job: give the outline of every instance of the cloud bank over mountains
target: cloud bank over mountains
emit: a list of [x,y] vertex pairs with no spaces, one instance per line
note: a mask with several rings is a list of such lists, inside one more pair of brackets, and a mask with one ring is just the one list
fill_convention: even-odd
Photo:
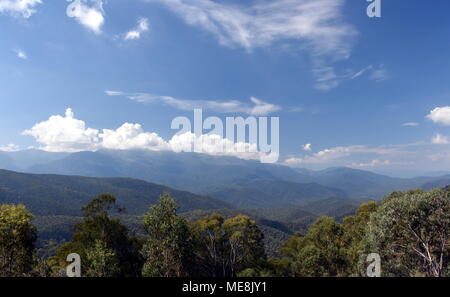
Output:
[[48,120],[35,124],[32,128],[24,131],[23,135],[31,136],[41,145],[39,149],[52,152],[68,152],[91,151],[102,149],[127,150],[132,149],[142,149],[159,151],[192,152],[195,141],[199,141],[202,145],[202,153],[213,155],[233,156],[244,159],[262,160],[264,154],[257,152],[256,144],[240,142],[234,142],[228,139],[215,134],[210,134],[196,135],[190,132],[174,135],[170,140],[166,141],[156,133],[152,132],[146,132],[140,124],[125,123],[115,130],[107,129],[100,130],[87,127],[85,122],[76,118],[71,108],[67,108],[64,116],[56,115],[51,116]]

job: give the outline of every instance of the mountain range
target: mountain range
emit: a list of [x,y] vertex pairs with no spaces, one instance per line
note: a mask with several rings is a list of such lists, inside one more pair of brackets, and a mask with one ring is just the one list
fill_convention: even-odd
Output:
[[405,190],[415,188],[433,188],[442,187],[450,182],[450,175],[412,178],[398,178],[350,168],[331,168],[320,171],[293,168],[276,164],[263,164],[256,161],[239,159],[234,157],[214,156],[191,153],[159,152],[145,150],[129,150],[125,151],[103,150],[92,152],[64,153],[55,153],[35,150],[16,152],[0,152],[0,168],[38,174],[48,174],[71,175],[91,177],[117,177],[138,179],[167,186],[179,190],[187,191],[200,195],[213,197],[242,208],[291,207],[329,198],[335,198],[363,200],[380,199],[385,195],[395,190]]
[[353,214],[361,203],[368,200],[378,200],[392,191],[416,188],[430,189],[443,187],[450,184],[450,175],[410,178],[397,178],[349,168],[331,168],[320,171],[293,168],[276,164],[262,164],[258,162],[230,157],[220,157],[191,153],[156,152],[148,151],[120,151],[104,150],[95,152],[55,153],[36,150],[16,152],[0,152],[0,196],[0,203],[23,204],[35,215],[34,224],[38,227],[40,244],[49,239],[66,240],[70,238],[74,225],[81,220],[81,207],[96,195],[105,192],[113,194],[118,198],[118,203],[128,211],[121,218],[133,232],[139,233],[143,213],[165,192],[170,192],[180,206],[180,213],[190,221],[217,212],[229,217],[242,213],[256,220],[265,235],[266,247],[271,255],[277,254],[280,243],[288,239],[293,233],[303,234],[309,225],[320,216],[330,216],[339,219]]
[[197,210],[211,210],[227,208],[235,208],[231,205],[220,200],[183,191],[175,190],[168,187],[139,180],[126,178],[99,178],[72,176],[56,175],[29,174],[0,170],[0,203],[7,204],[24,204],[33,214],[41,216],[50,215],[81,216],[81,208],[97,195],[106,192],[115,195],[119,204],[125,208],[128,214],[135,215],[141,215],[147,210],[149,206],[157,202],[161,194],[169,192],[179,205],[182,212]]

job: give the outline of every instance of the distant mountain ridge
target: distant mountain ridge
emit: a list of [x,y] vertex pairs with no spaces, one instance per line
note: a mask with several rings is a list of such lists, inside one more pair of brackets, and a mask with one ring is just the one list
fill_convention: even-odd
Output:
[[156,203],[160,195],[166,192],[170,192],[180,206],[180,211],[189,211],[201,209],[205,210],[229,208],[234,208],[231,204],[212,198],[172,189],[168,187],[139,180],[127,178],[99,178],[57,175],[43,175],[19,173],[11,171],[0,170],[0,204],[24,204],[33,214],[43,216],[47,215],[74,216],[81,216],[81,208],[97,195],[106,192],[116,195],[119,205],[124,206],[128,214],[139,215],[147,211],[149,206]]
[[44,174],[75,175],[93,177],[122,177],[139,179],[198,194],[215,197],[238,206],[247,208],[268,207],[285,207],[328,198],[351,198],[359,200],[379,199],[392,191],[435,186],[440,188],[448,177],[395,178],[366,171],[349,168],[330,168],[319,172],[306,169],[298,169],[276,164],[263,164],[257,161],[239,159],[234,157],[216,156],[192,153],[161,152],[137,150],[118,151],[112,150],[102,150],[95,152],[63,153],[54,153],[32,150],[20,152],[0,152],[0,168],[11,169],[26,172]]
[[335,188],[328,187],[315,183],[297,183],[280,180],[256,179],[249,181],[238,181],[231,185],[219,187],[218,189],[209,191],[208,195],[228,202],[238,207],[245,208],[278,207],[292,207],[302,205],[309,202],[329,198],[347,198],[347,194],[343,191]]

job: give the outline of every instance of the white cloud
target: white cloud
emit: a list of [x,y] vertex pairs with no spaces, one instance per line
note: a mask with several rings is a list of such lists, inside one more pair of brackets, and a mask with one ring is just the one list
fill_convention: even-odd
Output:
[[407,122],[405,123],[401,126],[410,127],[415,127],[420,125],[419,123],[415,122]]
[[26,18],[28,18],[32,16],[36,11],[35,7],[38,5],[42,3],[42,1],[40,0],[0,0],[0,13],[6,13],[10,14],[14,16],[20,16]]
[[354,163],[349,167],[374,167],[387,166],[392,165],[392,162],[389,160],[379,161],[381,160],[372,160],[371,162],[367,163]]
[[160,136],[155,133],[148,133],[144,132],[140,124],[135,124],[125,123],[120,127],[116,130],[103,129],[103,133],[99,134],[99,136],[102,140],[101,144],[102,148],[111,149],[117,149],[121,150],[132,149],[142,149],[163,150],[167,150],[167,143]]
[[365,154],[386,155],[391,154],[397,150],[393,148],[378,147],[374,147],[374,148],[362,145],[356,145],[352,146],[343,146],[335,147],[323,150],[318,152],[311,155],[304,156],[303,158],[289,158],[284,162],[289,165],[312,164],[331,164],[331,162],[340,160],[353,155],[358,154]]
[[67,0],[71,2],[68,6],[66,12],[68,17],[75,18],[77,22],[84,26],[90,30],[97,34],[101,34],[101,29],[104,23],[103,0]]
[[147,32],[149,29],[149,23],[147,18],[140,18],[138,21],[138,26],[132,30],[131,30],[124,35],[124,39],[126,40],[129,40],[140,39],[142,33]]
[[281,109],[279,106],[269,103],[254,97],[249,98],[252,104],[245,103],[235,100],[222,101],[204,100],[192,100],[180,99],[169,96],[163,96],[146,93],[126,93],[119,91],[104,91],[109,96],[124,96],[136,102],[149,104],[152,103],[162,103],[177,109],[184,110],[193,110],[198,108],[200,109],[213,111],[223,113],[243,113],[256,116],[265,115],[275,112]]
[[[257,145],[252,143],[234,142],[226,138],[213,134],[196,135],[190,132],[179,135],[174,135],[168,142],[157,134],[152,132],[145,132],[140,124],[125,123],[116,130],[104,129],[101,132],[96,129],[88,128],[84,121],[75,118],[72,110],[68,108],[64,117],[59,115],[52,116],[46,121],[41,122],[35,125],[30,129],[23,132],[24,135],[32,136],[41,145],[40,149],[55,152],[66,152],[93,151],[101,149],[127,150],[130,149],[143,149],[159,151],[189,152],[194,151],[195,143],[201,143],[201,153],[212,155],[234,156],[239,158],[246,159],[262,160],[269,157],[264,154],[257,152]],[[9,150],[15,149],[15,147],[2,147]]]
[[[344,0],[291,0],[259,1],[248,4],[235,5],[224,2],[218,2],[210,0],[147,0],[147,2],[160,2],[166,5],[173,11],[184,19],[187,24],[199,27],[215,35],[221,45],[232,47],[240,47],[250,51],[255,48],[268,46],[280,41],[299,41],[298,50],[308,50],[313,60],[314,68],[319,70],[313,72],[320,75],[321,69],[334,62],[348,58],[353,44],[352,40],[357,31],[351,26],[343,21],[342,8],[345,2]],[[323,82],[318,83],[318,88],[327,89],[337,86],[340,82],[336,81],[327,83],[323,81],[323,76],[316,77]]]
[[450,142],[448,138],[448,137],[445,136],[440,134],[436,134],[432,139],[432,144],[449,144]]
[[17,145],[13,144],[7,144],[9,145],[1,146],[0,147],[0,151],[5,152],[13,152],[21,150],[19,149],[21,148]]
[[306,145],[305,143],[302,147],[304,151],[311,151],[312,149],[312,144],[308,143]]
[[435,123],[441,124],[443,125],[450,126],[450,106],[445,106],[443,107],[438,107],[432,110],[427,116],[427,118],[431,120]]
[[245,159],[261,160],[265,155],[257,151],[257,145],[255,144],[240,142],[235,143],[228,139],[215,134],[205,134],[197,136],[192,133],[188,132],[183,134],[173,136],[169,143],[171,150],[178,152],[188,152],[195,151],[195,142],[200,143],[202,148],[202,152],[206,154],[218,156],[232,156]]
[[314,73],[316,78],[316,88],[327,91],[336,87],[345,82],[357,79],[363,76],[368,75],[369,79],[376,81],[383,81],[389,79],[387,72],[385,69],[384,65],[374,66],[370,65],[356,72],[348,69],[337,75],[335,68],[328,66],[318,67],[314,69]]
[[17,57],[24,60],[27,60],[28,58],[27,54],[22,50],[17,50],[16,53]]
[[373,71],[370,76],[370,79],[377,82],[381,82],[389,79],[390,77],[387,71],[384,67],[385,66],[382,66],[378,69],[373,70]]
[[35,125],[30,129],[23,132],[24,135],[28,135],[34,137],[38,143],[43,145],[42,149],[47,151],[58,152],[64,151],[71,152],[86,150],[92,150],[98,147],[99,139],[98,135],[99,131],[95,129],[87,128],[84,121],[74,118],[74,114],[70,108],[68,108],[64,117],[59,115],[51,116],[47,121],[41,122]]
[[375,168],[391,166],[405,166],[412,165],[415,163],[409,162],[393,162],[390,160],[380,160],[376,159],[366,163],[354,163],[348,166],[348,167],[357,168]]

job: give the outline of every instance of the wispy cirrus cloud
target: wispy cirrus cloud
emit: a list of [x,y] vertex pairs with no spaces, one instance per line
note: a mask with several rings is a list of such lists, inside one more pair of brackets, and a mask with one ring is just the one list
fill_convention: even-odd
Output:
[[164,4],[181,17],[187,24],[201,28],[213,34],[222,45],[230,47],[239,47],[251,52],[255,48],[270,46],[278,42],[286,42],[295,41],[299,42],[298,50],[306,50],[311,56],[314,69],[313,73],[318,81],[316,85],[319,89],[330,89],[345,81],[338,78],[342,75],[329,65],[337,61],[347,59],[350,55],[356,33],[354,27],[345,22],[342,13],[342,8],[345,2],[344,0],[290,0],[260,1],[236,5],[208,0],[145,0],[149,2],[159,2]]
[[256,116],[265,115],[281,110],[280,106],[266,102],[252,96],[249,103],[245,103],[237,100],[217,101],[213,100],[197,100],[181,99],[168,96],[157,95],[146,93],[127,93],[119,91],[104,91],[109,96],[123,96],[129,99],[140,103],[151,104],[158,103],[167,105],[180,110],[189,110],[200,109],[223,113],[242,113]]
[[323,90],[329,90],[334,88],[345,82],[357,79],[361,77],[366,76],[371,80],[377,82],[388,80],[390,77],[384,65],[380,65],[376,66],[370,65],[356,72],[348,69],[338,74],[334,67],[327,66],[323,67],[316,68],[314,71],[316,78],[316,88]]
[[408,127],[416,127],[420,125],[418,122],[407,122],[405,123],[401,126]]
[[104,15],[103,4],[103,0],[67,0],[72,3],[70,3],[67,8],[66,12],[67,16],[75,19],[79,23],[96,34],[100,34],[105,20]]
[[354,145],[352,146],[339,146],[326,149],[320,151],[313,154],[307,155],[303,157],[295,157],[287,159],[285,163],[289,165],[321,164],[327,164],[331,166],[338,161],[346,160],[343,162],[347,162],[346,158],[358,154],[383,155],[390,155],[398,152],[398,149],[394,147],[371,147],[363,145]]
[[0,13],[6,13],[15,16],[20,16],[24,18],[28,18],[32,16],[36,11],[36,7],[40,4],[42,4],[42,0],[0,0]]

